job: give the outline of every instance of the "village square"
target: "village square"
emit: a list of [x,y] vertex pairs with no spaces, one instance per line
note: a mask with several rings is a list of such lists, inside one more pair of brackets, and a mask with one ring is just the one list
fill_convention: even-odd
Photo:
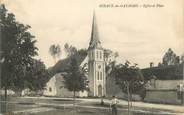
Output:
[[[1,98],[0,103],[0,115],[184,115],[184,52],[179,45],[173,45],[173,38],[168,38],[168,40],[160,40],[160,44],[153,40],[161,34],[155,35],[149,35],[154,38],[150,38],[156,46],[149,44],[152,49],[148,49],[144,46],[147,39],[141,39],[145,42],[140,41],[137,37],[145,35],[147,37],[148,33],[134,31],[129,28],[122,27],[122,31],[127,31],[133,39],[134,35],[131,32],[135,33],[136,39],[132,40],[134,46],[130,43],[128,38],[123,38],[129,42],[125,42],[118,38],[111,26],[104,26],[110,30],[102,29],[102,22],[100,18],[100,10],[91,10],[89,20],[85,28],[75,27],[82,32],[74,35],[77,40],[68,38],[64,39],[62,45],[58,39],[50,38],[46,36],[60,34],[49,29],[53,24],[57,22],[57,17],[53,17],[55,21],[49,21],[44,24],[44,20],[40,20],[36,18],[25,21],[17,12],[19,19],[14,12],[10,2],[0,2],[0,84],[1,88],[0,93]],[[76,25],[70,20],[62,20],[64,24],[66,23],[72,27]],[[39,29],[42,25],[46,39],[38,39],[44,36]],[[67,32],[62,36],[70,36],[70,34],[75,33],[74,31]],[[34,27],[37,20],[41,21]],[[90,31],[86,34],[86,27]],[[58,29],[65,32],[65,29]],[[115,23],[115,18],[111,17]],[[161,33],[155,29],[156,33]],[[159,50],[158,46],[162,46]],[[116,46],[116,50],[112,49]],[[122,37],[129,37],[126,35]],[[30,24],[27,22],[33,22]],[[43,21],[43,25],[40,23]],[[181,43],[179,40],[177,43]],[[165,43],[171,43],[168,45]],[[35,13],[40,13],[35,11]]]

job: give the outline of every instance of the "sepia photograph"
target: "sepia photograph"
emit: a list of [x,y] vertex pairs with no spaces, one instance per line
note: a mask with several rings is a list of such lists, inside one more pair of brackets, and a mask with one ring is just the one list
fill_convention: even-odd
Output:
[[184,0],[0,0],[0,115],[184,115]]

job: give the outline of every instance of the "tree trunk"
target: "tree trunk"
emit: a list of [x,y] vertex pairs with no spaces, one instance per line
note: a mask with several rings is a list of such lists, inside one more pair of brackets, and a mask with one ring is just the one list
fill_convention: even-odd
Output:
[[74,91],[73,99],[74,103],[73,103],[75,106],[75,100],[76,94],[75,93],[77,92]]
[[4,89],[5,93],[5,101],[7,101],[7,87],[5,85],[5,91]]
[[6,113],[7,109],[7,87],[5,85],[4,94],[4,107],[3,110],[4,108],[3,112]]
[[130,98],[129,85],[128,81],[127,83],[127,87],[128,99],[128,115],[130,115],[130,102],[129,104]]
[[130,105],[132,109],[132,92],[130,89],[130,103],[131,105]]
[[74,93],[73,96],[73,115],[75,115],[75,110],[76,112],[75,105],[76,95],[76,91],[72,92]]

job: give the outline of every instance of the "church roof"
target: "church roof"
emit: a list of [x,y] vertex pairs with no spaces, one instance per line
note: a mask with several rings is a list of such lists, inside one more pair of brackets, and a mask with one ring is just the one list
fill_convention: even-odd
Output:
[[94,11],[93,16],[92,28],[91,33],[91,39],[89,45],[89,49],[96,48],[102,48],[101,43],[99,39],[98,26],[97,28],[96,16]]
[[[58,61],[51,69],[50,67],[50,72],[54,75],[57,73],[63,72],[67,72],[66,71],[70,65],[71,62],[71,58],[69,57]],[[79,65],[83,62],[87,55],[87,52],[83,51],[85,52],[79,52],[79,53],[74,55],[74,58],[75,56]]]

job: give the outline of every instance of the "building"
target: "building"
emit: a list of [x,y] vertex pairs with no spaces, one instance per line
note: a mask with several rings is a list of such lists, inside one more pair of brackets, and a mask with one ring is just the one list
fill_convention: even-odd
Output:
[[[63,77],[64,73],[58,73],[54,75],[49,81],[48,83],[47,81],[46,88],[43,93],[44,96],[48,96],[63,97],[73,97],[73,92],[67,90],[64,85],[64,81]],[[81,97],[85,97],[87,96],[87,92],[85,91],[83,92],[78,92],[77,91],[76,96]]]
[[[87,96],[94,96],[98,97],[105,96],[106,94],[106,78],[105,67],[104,50],[102,47],[99,36],[97,24],[95,14],[94,12],[93,17],[92,27],[91,34],[91,38],[88,49],[86,55],[85,53],[78,56],[77,54],[76,58],[77,56],[77,61],[80,67],[84,67],[88,69],[88,73],[87,77],[89,81],[89,92],[79,92],[78,95],[80,97]],[[59,96],[66,97],[64,96],[70,97],[71,95],[73,96],[64,86],[63,82],[63,78],[62,73],[64,73],[67,66],[69,66],[71,60],[68,58],[65,59],[58,62],[57,62],[55,66],[51,68],[53,73],[55,73],[55,74],[49,81],[46,86],[46,90],[44,91],[44,95],[49,96]]]
[[96,18],[94,13],[93,18],[92,29],[91,36],[91,40],[89,44],[88,53],[88,69],[89,75],[88,73],[89,84],[90,92],[89,90],[89,95],[92,96],[96,96],[100,97],[106,95],[106,80],[105,65],[104,54],[104,50],[101,45],[101,43],[99,39],[97,23],[96,22]]
[[146,96],[144,100],[145,101],[149,102],[162,103],[176,104],[180,104],[182,103],[182,99],[184,99],[184,97],[181,97],[180,94],[183,91],[179,89],[181,84],[183,84],[183,64],[176,64],[178,65],[173,65],[158,67],[154,67],[142,69],[142,71],[146,80],[148,81],[147,83],[146,92]]

